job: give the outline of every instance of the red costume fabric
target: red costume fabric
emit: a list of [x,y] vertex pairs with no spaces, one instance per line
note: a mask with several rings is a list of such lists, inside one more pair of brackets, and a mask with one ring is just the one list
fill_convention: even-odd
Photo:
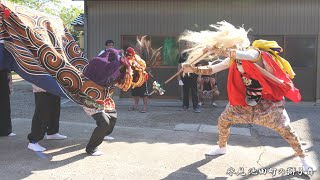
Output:
[[[262,93],[262,98],[276,102],[282,100],[284,96],[297,103],[301,101],[301,96],[299,90],[295,88],[293,83],[272,58],[271,55],[261,50],[262,59],[273,69],[273,75],[279,79],[284,81],[283,85],[275,82],[261,73],[257,67],[250,61],[246,60],[240,61],[242,62],[242,66],[247,76],[251,77],[253,79],[258,80],[262,87],[263,88]],[[231,105],[235,105],[246,106],[246,88],[242,80],[241,75],[237,68],[237,64],[233,61],[230,66],[230,70],[229,71],[227,88],[229,100]]]

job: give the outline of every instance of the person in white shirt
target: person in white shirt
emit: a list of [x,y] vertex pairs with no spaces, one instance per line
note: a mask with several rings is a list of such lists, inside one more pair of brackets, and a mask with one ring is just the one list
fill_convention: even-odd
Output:
[[101,51],[98,55],[99,56],[103,54],[106,50],[110,48],[114,48],[114,41],[112,40],[107,40],[105,43],[105,49]]

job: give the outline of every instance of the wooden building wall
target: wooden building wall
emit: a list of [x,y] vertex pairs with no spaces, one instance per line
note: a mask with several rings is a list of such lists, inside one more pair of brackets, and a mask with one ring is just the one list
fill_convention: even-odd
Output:
[[[289,39],[298,37],[297,41],[307,38],[312,38],[315,50],[311,67],[306,68],[302,67],[294,67],[298,75],[305,74],[297,79],[295,83],[302,88],[302,93],[313,97],[306,96],[306,100],[316,100],[320,99],[320,72],[316,70],[320,68],[318,38],[319,34],[320,18],[320,1],[316,0],[243,0],[137,0],[111,0],[97,1],[85,0],[86,8],[86,51],[89,59],[93,57],[103,49],[105,40],[112,39],[116,42],[116,47],[121,47],[121,35],[135,35],[144,34],[164,36],[177,36],[186,29],[195,30],[201,30],[208,29],[209,25],[221,20],[225,20],[237,26],[243,26],[247,29],[252,28],[250,33],[253,37],[262,37],[279,38],[283,40],[283,46],[287,46],[286,42],[297,42]],[[221,81],[221,86],[225,87],[225,81]],[[224,78],[227,73],[222,73],[220,77]],[[306,80],[312,83],[305,85]]]

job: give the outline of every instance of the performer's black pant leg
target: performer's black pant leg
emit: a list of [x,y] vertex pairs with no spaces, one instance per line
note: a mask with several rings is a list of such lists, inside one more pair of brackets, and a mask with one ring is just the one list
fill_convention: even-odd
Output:
[[[97,127],[95,128],[89,141],[86,148],[86,152],[90,154],[91,153],[93,153],[96,149],[103,141],[105,136],[111,134],[114,128],[117,118],[117,113],[115,112],[110,113],[106,114],[102,112],[92,115],[92,116],[96,121]],[[109,115],[110,117],[107,116]]]
[[34,143],[39,141],[43,139],[46,132],[47,132],[48,122],[50,119],[51,121],[50,107],[48,103],[53,100],[51,99],[52,94],[45,92],[36,92],[38,93],[34,93],[35,97],[35,110],[34,115],[32,121],[31,133],[28,136],[29,141]]
[[0,136],[8,136],[12,131],[11,117],[10,98],[9,80],[8,77],[8,70],[0,70],[0,91],[1,89],[0,96]]
[[49,120],[48,121],[47,134],[50,135],[55,134],[59,132],[59,128],[60,110],[60,104],[61,100],[60,97],[52,94],[49,95],[50,101],[50,106],[48,106],[52,108],[48,109],[49,113],[50,111],[51,116]]

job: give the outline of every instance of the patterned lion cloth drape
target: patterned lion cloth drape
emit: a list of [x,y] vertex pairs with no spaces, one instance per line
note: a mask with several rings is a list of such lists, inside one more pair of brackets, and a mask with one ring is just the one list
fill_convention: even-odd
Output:
[[10,68],[16,72],[24,79],[54,94],[68,98],[79,104],[90,108],[103,109],[106,111],[112,111],[115,107],[113,100],[111,98],[112,90],[108,87],[103,87],[88,79],[83,73],[83,71],[88,63],[79,47],[60,18],[29,9],[25,7],[7,2],[6,4],[0,3],[0,30],[1,56],[0,61],[6,62],[1,64],[10,64]]

